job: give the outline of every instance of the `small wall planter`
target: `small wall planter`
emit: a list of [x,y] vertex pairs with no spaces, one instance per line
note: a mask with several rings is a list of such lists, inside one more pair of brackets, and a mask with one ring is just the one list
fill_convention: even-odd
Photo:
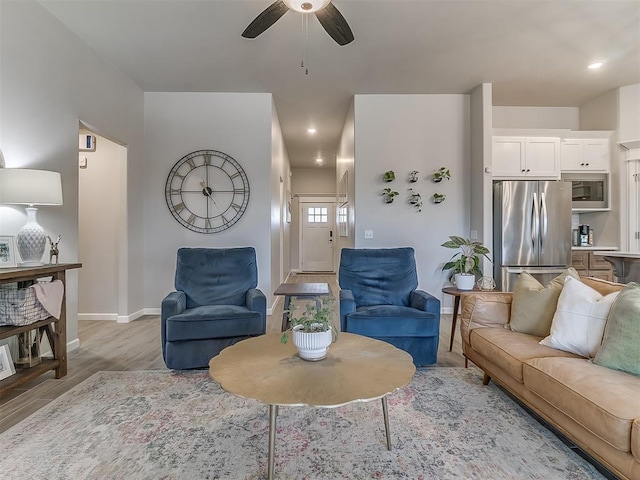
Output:
[[434,173],[433,178],[433,182],[436,183],[440,183],[442,180],[447,179],[445,180],[450,180],[451,175],[449,170],[445,167],[441,167]]
[[396,191],[392,191],[391,188],[385,188],[382,193],[383,199],[385,203],[392,203],[395,197],[396,196],[400,193]]
[[410,194],[409,199],[409,203],[415,207],[418,212],[422,211],[423,202],[422,201],[421,194],[416,192],[411,188],[409,190]]
[[419,178],[418,176],[419,172],[417,171],[413,171],[409,173],[408,181],[411,183],[415,183],[417,182]]
[[395,174],[393,170],[392,170],[385,172],[383,175],[383,181],[386,182],[391,182],[395,180]]
[[438,204],[444,202],[446,198],[446,194],[434,193],[432,197],[432,199],[433,203]]

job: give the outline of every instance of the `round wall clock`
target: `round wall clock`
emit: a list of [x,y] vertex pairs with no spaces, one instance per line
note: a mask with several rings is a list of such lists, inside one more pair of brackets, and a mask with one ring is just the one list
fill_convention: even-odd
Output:
[[188,229],[202,233],[215,233],[223,231],[231,227],[240,219],[247,209],[250,192],[247,175],[238,162],[227,154],[213,150],[197,150],[183,157],[173,166],[167,178],[165,189],[166,203],[171,213],[178,222]]

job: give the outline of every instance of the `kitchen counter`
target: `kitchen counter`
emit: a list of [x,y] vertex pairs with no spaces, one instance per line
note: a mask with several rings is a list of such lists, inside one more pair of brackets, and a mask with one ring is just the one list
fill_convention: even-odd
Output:
[[640,252],[627,252],[595,251],[593,255],[603,256],[606,261],[612,264],[614,270],[614,274],[618,277],[618,281],[622,283],[635,282],[640,282]]
[[572,250],[581,251],[581,250],[590,251],[614,251],[618,250],[618,247],[608,246],[572,246]]

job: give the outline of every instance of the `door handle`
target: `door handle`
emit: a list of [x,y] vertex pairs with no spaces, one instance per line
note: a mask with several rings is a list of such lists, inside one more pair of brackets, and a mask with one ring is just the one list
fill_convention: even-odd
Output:
[[543,253],[544,249],[544,243],[546,238],[548,225],[548,219],[546,203],[546,194],[543,192],[541,193],[540,206],[541,227],[540,242],[539,240],[540,246],[540,253]]
[[537,193],[534,192],[533,195],[531,210],[531,221],[530,223],[532,248],[536,249],[535,248],[537,240],[537,234],[539,227],[539,219],[538,214],[539,214],[537,206],[538,203],[537,198]]
[[329,232],[329,242],[332,242],[333,240],[333,232],[331,229]]

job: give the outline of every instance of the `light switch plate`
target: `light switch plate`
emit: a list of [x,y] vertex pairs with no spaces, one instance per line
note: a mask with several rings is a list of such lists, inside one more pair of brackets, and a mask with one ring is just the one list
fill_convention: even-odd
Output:
[[372,239],[374,238],[373,234],[373,230],[364,230],[364,238],[367,239]]

